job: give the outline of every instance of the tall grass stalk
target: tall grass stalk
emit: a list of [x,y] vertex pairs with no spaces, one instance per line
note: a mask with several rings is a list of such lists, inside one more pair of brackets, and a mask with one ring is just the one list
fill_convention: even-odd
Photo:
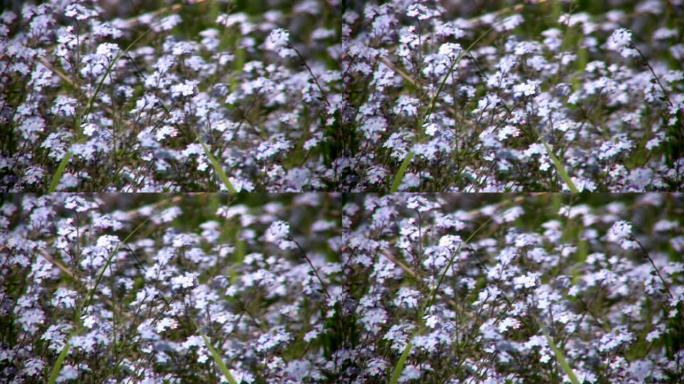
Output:
[[57,359],[53,365],[49,377],[48,384],[54,384],[59,376],[61,370],[65,359],[70,349],[70,340],[79,332],[81,323],[81,314],[86,312],[92,302],[95,293],[103,277],[105,272],[110,265],[114,257],[118,252],[122,245],[128,242],[132,236],[142,228],[150,219],[150,217],[148,217],[138,225],[121,241],[117,245],[111,253],[102,267],[99,272],[94,285],[89,291],[86,299],[81,309],[77,309],[75,315],[75,327],[66,338],[65,343]]

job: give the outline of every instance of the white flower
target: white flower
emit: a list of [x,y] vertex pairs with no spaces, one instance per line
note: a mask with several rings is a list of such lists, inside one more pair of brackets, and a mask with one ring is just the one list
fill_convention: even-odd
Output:
[[395,114],[402,114],[406,116],[416,116],[418,110],[419,100],[413,97],[405,95],[401,95],[397,100],[395,106],[393,110]]
[[513,95],[516,97],[526,96],[530,96],[535,95],[538,91],[538,89],[540,82],[536,80],[527,80],[526,82],[517,84],[513,86]]
[[622,240],[626,239],[630,237],[632,233],[632,225],[625,221],[618,221],[612,225],[607,234],[607,240],[613,242],[618,242]]
[[518,14],[513,15],[508,17],[502,21],[500,25],[495,25],[495,29],[498,31],[509,31],[514,29],[523,23],[524,19],[522,15]]
[[173,85],[171,88],[171,92],[172,96],[176,97],[185,96],[191,96],[195,94],[198,81],[189,81],[189,80],[182,83]]
[[626,47],[628,47],[631,43],[631,32],[626,29],[623,28],[615,30],[608,39],[606,44],[606,48],[612,50],[619,51]]
[[616,30],[611,34],[606,43],[606,49],[618,52],[625,58],[633,57],[638,56],[638,52],[632,48],[632,40],[631,42],[632,33],[626,29],[623,28]]
[[70,117],[75,115],[76,107],[78,105],[78,101],[74,98],[63,95],[59,95],[55,100],[51,109],[51,112],[57,115],[64,117]]
[[439,240],[439,246],[442,247],[449,249],[450,251],[454,251],[458,249],[461,245],[462,241],[461,237],[457,235],[453,235],[449,234],[449,235],[442,236]]
[[531,272],[524,275],[515,277],[513,280],[514,286],[516,289],[529,288],[534,288],[538,283],[539,278],[540,274],[535,272]]
[[407,287],[401,287],[397,293],[397,296],[394,301],[394,304],[400,307],[408,308],[409,309],[418,307],[418,301],[420,298],[420,292],[414,289]]
[[614,223],[608,231],[606,238],[609,242],[618,243],[622,248],[626,250],[638,248],[638,243],[632,240],[632,225],[626,221],[619,221]]
[[102,43],[97,47],[96,52],[97,55],[105,57],[108,59],[114,59],[118,53],[119,53],[120,49],[118,45],[113,43]]
[[192,288],[195,285],[198,274],[196,273],[185,273],[182,275],[173,277],[171,280],[171,284],[174,289]]
[[505,140],[511,137],[518,137],[520,133],[519,129],[514,126],[510,125],[507,125],[498,130],[497,134],[497,138],[501,141]]
[[429,135],[430,136],[435,136],[437,132],[438,132],[440,128],[439,125],[433,122],[429,122],[424,124],[424,128],[425,134]]
[[64,14],[65,16],[76,19],[80,21],[87,20],[87,19],[94,18],[98,16],[97,12],[91,9],[87,8],[82,5],[78,4],[71,4],[66,7]]
[[155,26],[155,30],[158,31],[168,31],[172,29],[182,22],[182,20],[180,16],[176,14],[172,14],[164,18],[160,21],[158,25]]
[[518,329],[521,325],[519,320],[516,319],[511,317],[507,317],[498,324],[498,331],[501,333],[505,333],[507,330],[512,329]]
[[177,129],[172,126],[168,125],[165,125],[160,128],[159,128],[155,134],[155,138],[159,141],[161,141],[167,138],[171,137],[176,137],[178,132]]
[[276,52],[280,57],[285,58],[296,56],[296,52],[290,47],[290,37],[289,32],[281,28],[279,28],[272,31],[269,35],[264,43],[263,48],[270,51]]
[[276,242],[288,238],[290,234],[290,228],[289,224],[283,221],[274,221],[271,225],[267,230],[265,234],[265,240],[271,242]]
[[417,18],[420,20],[427,20],[438,16],[440,14],[436,10],[432,10],[421,4],[413,4],[408,7],[406,14],[407,16]]
[[283,221],[274,221],[271,225],[266,231],[264,235],[264,240],[271,243],[278,245],[279,248],[284,250],[289,249],[295,248],[296,246],[293,241],[289,241],[290,235],[290,225]]
[[156,331],[157,333],[161,333],[167,330],[177,328],[178,324],[176,320],[171,318],[165,317],[160,320],[156,325]]
[[451,42],[443,44],[439,47],[438,53],[441,55],[447,56],[448,57],[454,59],[459,56],[462,51],[462,48],[460,44],[454,43],[449,43]]
[[292,337],[282,326],[278,326],[270,331],[271,332],[263,334],[257,339],[256,352],[263,352],[271,350],[278,347],[291,341]]
[[111,235],[103,235],[98,238],[96,244],[97,246],[105,249],[109,251],[113,251],[116,247],[119,244],[120,240],[117,236]]

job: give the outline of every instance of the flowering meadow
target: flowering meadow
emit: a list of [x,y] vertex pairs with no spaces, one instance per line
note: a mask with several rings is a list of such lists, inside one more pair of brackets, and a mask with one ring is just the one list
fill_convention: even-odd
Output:
[[333,168],[335,115],[341,100],[339,64],[339,8],[334,1],[219,1],[199,0],[172,3],[159,1],[103,2],[53,0],[5,10],[0,16],[0,190],[11,191],[280,191],[329,190],[336,177]]
[[343,14],[343,78],[345,94],[344,122],[353,127],[345,148],[347,176],[341,184],[358,191],[402,190],[407,191],[613,191],[680,190],[684,182],[684,75],[681,64],[684,60],[684,4],[681,0],[611,1],[454,1],[359,1]]
[[370,194],[249,194],[234,198],[224,195],[55,194],[44,196],[25,194],[7,196],[0,210],[0,382],[185,383],[602,383],[679,383],[684,376],[684,262],[684,196],[667,194],[578,196],[574,195]]
[[680,0],[614,0],[602,2],[546,0],[473,2],[469,1],[281,0],[96,1],[53,0],[36,3],[13,2],[0,16],[0,189],[7,191],[346,191],[625,191],[680,190],[684,184],[684,72],[684,3]]
[[[341,238],[339,197],[327,194],[251,195],[234,200],[218,195],[145,195],[111,194],[84,195],[54,194],[41,197],[25,194],[6,199],[0,212],[0,383],[45,383],[54,371],[56,382],[119,383],[215,383],[222,374],[211,354],[209,345],[225,360],[236,383],[330,382],[337,372],[332,359],[339,343],[337,306],[342,294],[340,255]],[[68,344],[61,371],[52,367]]]
[[548,194],[542,195],[397,194],[384,196],[359,195],[343,205],[344,261],[349,284],[347,317],[354,320],[356,335],[350,338],[346,372],[349,382],[364,383],[408,382],[431,383],[680,383],[684,377],[684,226],[684,197],[666,194],[577,196]]
[[684,384],[684,0],[2,0],[0,8],[0,384],[64,383],[107,384],[414,384]]

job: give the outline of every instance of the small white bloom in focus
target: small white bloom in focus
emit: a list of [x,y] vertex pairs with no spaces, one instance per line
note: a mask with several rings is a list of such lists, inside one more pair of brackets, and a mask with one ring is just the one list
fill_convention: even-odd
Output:
[[632,232],[632,225],[625,221],[617,221],[609,230],[607,236],[607,240],[613,242],[618,242],[622,240],[626,239],[630,237]]
[[515,289],[530,288],[534,288],[538,283],[540,275],[539,273],[533,273],[528,273],[524,275],[515,277],[513,281]]
[[407,16],[416,18],[420,20],[428,20],[435,17],[439,16],[439,13],[435,10],[429,8],[421,4],[413,4],[408,7],[406,14]]
[[289,224],[283,221],[277,221],[272,223],[270,227],[267,230],[265,236],[266,241],[272,242],[276,242],[280,240],[286,239],[289,235],[290,231],[290,227]]
[[175,289],[191,288],[195,285],[195,281],[197,277],[197,273],[186,273],[182,275],[174,277],[171,280],[172,287]]
[[462,240],[460,236],[456,235],[444,235],[446,236],[442,236],[439,240],[439,246],[454,251],[460,247],[462,243]]
[[607,49],[618,51],[624,48],[629,46],[631,43],[631,32],[626,29],[622,28],[614,31],[610,36],[607,41],[606,46]]
[[156,325],[156,329],[157,333],[161,333],[169,329],[173,329],[177,328],[178,324],[176,320],[171,318],[162,318]]
[[540,82],[535,80],[529,80],[524,83],[520,83],[513,86],[513,93],[515,97],[528,96],[532,96],[537,93]]
[[608,241],[619,244],[622,249],[626,250],[638,248],[638,243],[632,240],[632,225],[626,221],[618,221],[609,229],[606,238]]
[[632,32],[626,29],[622,28],[613,32],[606,42],[606,49],[618,52],[625,58],[633,57],[638,56],[638,52],[632,48]]
[[290,37],[289,32],[281,28],[279,28],[272,31],[269,35],[264,43],[263,48],[270,51],[276,52],[279,56],[283,58],[287,58],[295,56],[296,54],[294,50],[290,48]]
[[462,48],[460,44],[454,43],[449,43],[451,42],[440,45],[438,53],[441,55],[447,56],[454,59],[460,55],[462,51]]
[[173,126],[165,125],[158,129],[155,135],[155,138],[159,141],[161,141],[167,138],[172,137],[176,137],[178,132]]
[[190,96],[194,95],[196,91],[196,87],[198,83],[197,81],[185,81],[185,82],[178,84],[173,85],[171,88],[171,92],[172,96],[176,97],[185,96]]
[[294,248],[295,244],[289,240],[290,236],[290,225],[283,221],[274,221],[271,225],[266,231],[264,235],[264,240],[271,243],[278,245],[279,248],[285,250]]
[[113,59],[118,54],[120,50],[118,45],[113,43],[103,43],[97,46],[96,53],[97,55],[106,57],[110,59]]
[[503,333],[510,329],[517,329],[521,326],[520,321],[514,318],[508,317],[507,317],[499,323],[498,328],[499,333]]

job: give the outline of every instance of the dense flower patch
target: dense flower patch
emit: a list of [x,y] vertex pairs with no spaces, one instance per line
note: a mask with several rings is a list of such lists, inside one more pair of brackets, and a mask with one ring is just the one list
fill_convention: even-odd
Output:
[[336,310],[341,292],[339,254],[341,243],[339,199],[332,195],[315,194],[285,195],[274,198],[258,195],[232,202],[215,195],[177,197],[165,196],[101,195],[86,197],[53,194],[48,197],[21,195],[7,200],[0,209],[0,381],[10,383],[46,382],[55,362],[67,343],[71,345],[56,382],[73,382],[124,383],[217,382],[220,372],[208,349],[210,343],[227,363],[236,381],[247,383],[281,383],[303,381],[327,382],[336,376],[336,367],[330,363],[336,340]]
[[[295,191],[328,189],[335,177],[331,167],[332,145],[329,141],[340,96],[338,7],[334,1],[267,2],[240,3],[198,0],[146,10],[131,6],[124,18],[115,16],[89,1],[54,1],[38,5],[24,4],[19,11],[5,10],[0,18],[0,120],[2,139],[0,158],[0,189],[22,191],[51,189],[84,191],[243,190]],[[222,182],[220,172],[226,172],[229,182]],[[126,12],[128,2],[121,2],[121,11]]]
[[0,319],[0,383],[192,383],[275,384],[349,383],[522,384],[682,383],[684,379],[684,195],[684,70],[684,0],[130,0],[5,0],[0,11]]
[[235,191],[372,190],[441,191],[632,191],[681,189],[684,146],[682,119],[684,42],[680,1],[625,1],[602,2],[543,0],[521,3],[498,1],[481,4],[469,2],[421,1],[255,0],[250,2],[203,0],[122,6],[115,11],[86,1],[51,1],[4,10],[0,18],[0,124],[0,187],[5,190],[140,191]]
[[220,363],[237,383],[414,382],[473,383],[477,382],[672,383],[684,376],[683,304],[684,200],[681,195],[466,195],[452,194],[332,195],[313,193],[275,196],[252,194],[233,199],[215,194],[188,195],[9,195],[0,208],[0,378],[15,383],[86,379],[101,382],[214,382],[225,379]]
[[479,2],[411,1],[399,0],[385,2],[363,1],[343,14],[345,116],[353,134],[346,152],[347,186],[358,190],[388,190],[393,180],[400,191],[540,191],[573,190],[632,191],[681,189],[684,158],[682,147],[684,88],[681,2],[653,1],[585,2],[581,1]]
[[[483,383],[641,383],[676,382],[684,377],[683,274],[684,231],[681,224],[684,202],[681,195],[652,194],[640,196],[600,195],[589,198],[554,195],[523,196],[513,195],[433,195],[395,194],[387,196],[360,195],[343,207],[348,284],[354,288],[348,292],[349,316],[356,319],[357,335],[349,344],[347,377],[358,383],[385,383],[393,372],[399,374],[399,382]],[[561,355],[568,364],[576,382],[560,367]],[[409,353],[403,370],[397,368],[401,353]]]

